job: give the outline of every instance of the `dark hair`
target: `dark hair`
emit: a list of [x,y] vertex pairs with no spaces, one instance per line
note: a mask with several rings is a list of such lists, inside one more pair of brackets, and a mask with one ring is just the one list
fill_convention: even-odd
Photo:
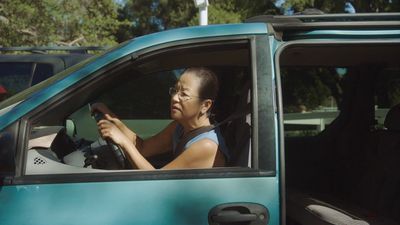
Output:
[[218,79],[214,72],[211,70],[205,67],[190,67],[185,70],[184,73],[191,73],[195,75],[196,77],[200,78],[201,81],[199,89],[199,97],[203,98],[204,99],[210,99],[214,101],[216,100],[218,94],[219,88],[219,84]]

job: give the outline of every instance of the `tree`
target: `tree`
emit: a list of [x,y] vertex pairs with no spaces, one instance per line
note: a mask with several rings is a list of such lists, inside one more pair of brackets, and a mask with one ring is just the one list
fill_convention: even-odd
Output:
[[315,8],[320,10],[326,13],[344,13],[344,8],[346,1],[352,4],[356,10],[357,13],[374,12],[395,12],[400,10],[400,0],[339,0],[335,1],[325,0],[287,0],[283,5],[283,9],[287,9],[291,8],[295,12],[301,12],[308,8]]
[[182,0],[160,0],[156,1],[142,0],[132,0],[128,1],[125,1],[123,8],[119,10],[119,20],[127,20],[131,23],[129,27],[121,27],[117,34],[118,41],[123,41],[129,38],[155,32],[166,29],[177,27],[185,26],[187,21],[188,21],[196,14],[196,10],[192,1]]
[[[179,27],[183,27],[193,25],[198,25],[198,11],[192,1],[184,0],[126,0],[123,8],[119,10],[119,18],[122,20],[127,20],[131,22],[131,27],[122,27],[117,33],[117,37],[120,42],[133,37],[155,32],[162,30]],[[209,24],[232,23],[236,23],[241,22],[247,18],[257,15],[264,14],[279,14],[279,9],[274,5],[274,1],[256,0],[249,1],[237,0],[209,0],[210,4],[209,9]]]
[[326,68],[310,68],[297,67],[293,68],[283,68],[281,72],[282,80],[284,108],[284,112],[299,112],[303,110],[313,110],[324,104],[333,94],[336,98],[334,88],[336,88],[337,81],[331,71]]
[[126,24],[126,21],[119,21],[117,11],[118,5],[112,0],[5,0],[0,3],[0,28],[1,32],[0,41],[0,46],[22,46],[57,45],[114,45],[116,42],[114,35],[119,26]]
[[[235,6],[233,1],[228,1],[224,2],[218,1],[214,1],[214,3],[209,6],[208,13],[208,23],[211,24],[235,23],[238,23],[242,21],[242,15],[239,10],[235,10]],[[197,12],[196,14],[188,23],[188,25],[193,26],[198,25],[199,23],[199,15]]]

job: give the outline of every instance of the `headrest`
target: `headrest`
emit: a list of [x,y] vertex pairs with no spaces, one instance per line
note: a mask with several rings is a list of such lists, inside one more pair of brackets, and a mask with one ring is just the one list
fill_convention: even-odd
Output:
[[384,125],[388,130],[396,131],[400,131],[400,104],[397,104],[389,110],[385,118]]

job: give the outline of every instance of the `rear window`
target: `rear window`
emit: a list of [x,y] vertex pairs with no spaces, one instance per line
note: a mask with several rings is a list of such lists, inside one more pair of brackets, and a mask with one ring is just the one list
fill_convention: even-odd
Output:
[[325,129],[339,114],[341,101],[342,101],[343,83],[347,74],[347,68],[323,67],[318,66],[314,67],[309,66],[305,67],[299,66],[282,68],[281,78],[282,76],[283,103],[285,132],[285,137],[300,136],[312,136],[316,135]]
[[[282,76],[283,103],[285,134],[286,137],[301,136],[314,136],[320,133],[326,128],[338,117],[343,105],[343,93],[346,88],[354,92],[358,87],[354,83],[361,85],[361,78],[353,78],[355,73],[365,73],[364,65],[344,68],[332,67],[303,67],[299,66],[282,68],[281,78]],[[389,109],[400,103],[400,68],[397,66],[389,65],[379,67],[374,76],[374,86],[372,90],[374,112],[368,125],[371,130],[384,129],[384,120]],[[355,106],[360,103],[354,100],[351,104]],[[366,95],[364,101],[368,101]]]
[[36,68],[35,68],[32,80],[31,85],[32,86],[36,84],[41,82],[41,81],[45,80],[50,77],[54,74],[53,67],[51,64],[45,64],[39,63],[41,64],[36,64]]
[[7,95],[11,96],[29,87],[31,82],[32,67],[33,63],[26,62],[6,62],[4,63],[0,63],[0,83],[6,91]]
[[40,63],[24,62],[0,62],[0,84],[2,87],[2,89],[0,101],[12,96],[30,87],[48,78],[54,74],[53,67],[51,64]]

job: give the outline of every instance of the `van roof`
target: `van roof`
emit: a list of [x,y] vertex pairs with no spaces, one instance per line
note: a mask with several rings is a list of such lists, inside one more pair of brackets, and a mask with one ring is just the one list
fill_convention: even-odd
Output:
[[367,29],[371,28],[388,29],[400,29],[400,13],[357,13],[355,14],[329,14],[307,15],[294,15],[290,16],[270,15],[262,15],[253,17],[246,20],[247,23],[262,22],[269,24],[276,31],[301,31],[321,29]]

